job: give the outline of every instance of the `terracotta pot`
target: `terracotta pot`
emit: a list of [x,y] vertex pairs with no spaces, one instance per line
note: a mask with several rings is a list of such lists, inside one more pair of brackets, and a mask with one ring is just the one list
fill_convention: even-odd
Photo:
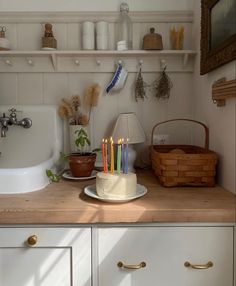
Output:
[[90,152],[82,154],[80,153],[74,153],[70,154],[69,159],[69,164],[71,172],[74,177],[90,177],[94,168],[95,163],[96,159],[96,153],[92,153]]

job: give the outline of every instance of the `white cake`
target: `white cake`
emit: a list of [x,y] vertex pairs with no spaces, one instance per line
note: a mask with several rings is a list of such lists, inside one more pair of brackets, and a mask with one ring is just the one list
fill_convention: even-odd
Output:
[[96,176],[96,190],[99,197],[106,198],[122,199],[134,196],[136,194],[137,182],[137,178],[135,173],[130,173],[126,174],[120,173],[121,174],[115,173],[114,174],[102,172],[98,172]]

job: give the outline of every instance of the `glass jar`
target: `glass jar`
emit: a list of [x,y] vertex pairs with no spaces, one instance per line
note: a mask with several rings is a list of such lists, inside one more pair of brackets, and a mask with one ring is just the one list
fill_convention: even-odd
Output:
[[122,3],[120,6],[120,15],[118,21],[118,33],[117,50],[127,50],[132,49],[132,22],[128,14],[129,10],[129,7],[127,3]]

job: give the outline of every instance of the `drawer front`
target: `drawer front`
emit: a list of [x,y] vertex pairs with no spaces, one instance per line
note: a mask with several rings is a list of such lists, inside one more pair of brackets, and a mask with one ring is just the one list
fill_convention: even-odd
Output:
[[0,228],[0,285],[7,286],[49,286],[53,285],[62,286],[91,286],[91,232],[90,228]]
[[[144,286],[200,286],[233,286],[233,227],[135,227],[125,228],[121,228],[100,228],[98,231],[98,238],[99,286]],[[135,266],[141,269],[130,269],[116,266],[119,261],[121,266],[131,267]],[[191,267],[200,267],[209,269],[195,269]],[[212,266],[207,262],[213,262]],[[185,266],[186,261],[190,263]]]

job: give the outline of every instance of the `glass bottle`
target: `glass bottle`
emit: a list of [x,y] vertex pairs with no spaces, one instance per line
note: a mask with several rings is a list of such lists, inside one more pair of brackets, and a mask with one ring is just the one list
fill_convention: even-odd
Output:
[[132,22],[128,14],[129,10],[129,7],[127,3],[122,3],[120,6],[120,15],[118,21],[118,35],[117,50],[125,50],[132,49]]

